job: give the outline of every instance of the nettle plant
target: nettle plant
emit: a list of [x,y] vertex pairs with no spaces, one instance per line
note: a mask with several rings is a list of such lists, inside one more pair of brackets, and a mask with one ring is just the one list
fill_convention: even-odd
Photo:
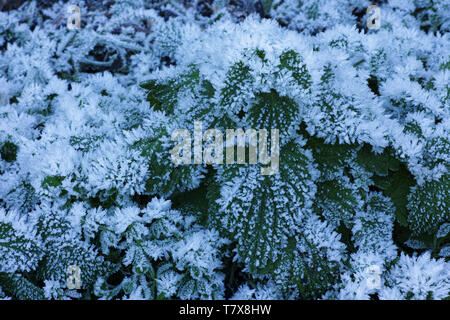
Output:
[[[235,262],[255,281],[272,281],[284,297],[316,298],[325,294],[331,298],[364,298],[383,290],[394,290],[399,297],[445,298],[448,294],[448,274],[444,267],[424,294],[401,291],[389,279],[389,272],[408,257],[398,260],[400,246],[429,248],[434,256],[447,257],[448,226],[450,197],[448,183],[448,123],[449,97],[438,93],[449,88],[443,84],[443,78],[448,79],[448,72],[436,64],[437,59],[432,51],[407,42],[412,35],[383,31],[375,35],[362,34],[349,27],[335,28],[315,39],[282,29],[271,21],[257,22],[249,18],[244,24],[219,23],[202,32],[191,26],[180,32],[182,40],[174,53],[177,64],[154,73],[141,87],[147,89],[151,108],[161,111],[181,128],[193,126],[194,121],[203,121],[210,128],[277,128],[280,132],[280,170],[273,176],[259,175],[259,165],[222,165],[202,166],[207,172],[199,188],[183,199],[184,205],[198,207],[203,212],[205,225],[213,227],[230,240]],[[373,289],[367,281],[368,267],[377,265],[382,275],[381,287]],[[167,167],[165,176],[170,177],[176,170],[195,170],[195,165]],[[399,57],[395,51],[407,48],[413,53],[409,57]],[[393,37],[398,44],[388,46],[382,42],[388,36]],[[430,48],[444,50],[429,37]],[[447,265],[442,260],[426,260],[441,266]],[[446,289],[434,292],[433,285]],[[418,90],[426,97],[421,99]]]
[[[27,10],[0,12],[0,93],[3,97],[0,113],[0,298],[33,299],[224,299],[443,299],[449,297],[450,182],[449,178],[450,84],[449,34],[425,34],[423,22],[433,19],[432,30],[445,29],[445,13],[424,1],[429,10],[439,12],[439,21],[423,14],[419,24],[413,16],[419,14],[415,8],[382,7],[382,28],[367,33],[353,29],[349,11],[335,4],[316,6],[313,1],[303,1],[309,12],[288,10],[296,1],[274,1],[270,11],[266,0],[263,11],[284,25],[252,17],[240,24],[233,23],[223,3],[218,11],[194,22],[194,12],[177,5],[179,17],[171,19],[145,6],[145,1],[123,0],[101,7],[109,13],[83,16],[81,30],[66,32],[64,21],[56,18],[65,5],[60,1],[41,14],[34,1],[26,4]],[[275,174],[260,174],[267,164],[250,162],[247,149],[244,163],[227,164],[229,154],[224,144],[223,164],[174,164],[171,155],[178,142],[171,135],[181,128],[193,133],[196,121],[205,129],[279,130],[279,162]],[[69,266],[79,267],[81,289],[68,288]],[[276,142],[267,137],[267,151]],[[32,21],[32,30],[23,21]],[[82,12],[90,9],[81,4]],[[205,148],[213,143],[206,139]]]

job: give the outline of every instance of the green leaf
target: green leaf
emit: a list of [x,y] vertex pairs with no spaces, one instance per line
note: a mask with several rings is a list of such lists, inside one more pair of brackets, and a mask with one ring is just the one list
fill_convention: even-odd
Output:
[[450,221],[450,175],[444,175],[437,181],[428,181],[424,184],[415,186],[411,191],[408,197],[408,203],[407,207],[409,211],[408,222],[415,234],[425,233],[435,235],[438,231],[439,227],[442,223]]
[[[194,66],[190,66],[188,70],[174,78],[170,79],[165,82],[161,82],[157,80],[151,80],[141,83],[141,87],[149,91],[147,98],[147,102],[148,100],[155,111],[163,110],[169,113],[174,113],[180,92],[184,92],[188,90],[193,90],[199,84],[200,80],[199,71]],[[210,94],[211,88],[206,87],[205,89],[207,94]]]
[[374,173],[380,176],[384,176],[388,175],[388,170],[397,171],[399,167],[400,162],[395,157],[394,151],[390,148],[386,148],[381,154],[376,154],[371,151],[371,147],[366,144],[359,151],[357,155],[357,160],[360,165],[370,172]]
[[237,253],[253,272],[264,274],[272,271],[275,267],[274,262],[280,258],[287,246],[287,240],[299,227],[301,217],[311,213],[312,198],[315,190],[312,163],[309,153],[294,143],[289,143],[279,151],[284,155],[278,173],[270,176],[261,175],[259,166],[249,165],[231,165],[220,167],[215,183],[208,189],[209,211],[213,226],[238,244]]
[[261,0],[262,5],[263,7],[264,13],[265,15],[269,15],[270,11],[272,6],[273,0]]
[[23,276],[16,274],[0,273],[0,286],[8,293],[9,293],[16,298],[22,300],[44,300],[45,298],[43,289],[38,287]]
[[2,159],[7,162],[11,162],[15,161],[17,157],[18,147],[17,145],[9,141],[7,141],[0,147],[0,151],[1,159]]
[[353,217],[355,212],[358,208],[360,199],[357,192],[352,184],[351,184],[345,180],[339,179],[334,179],[321,182],[317,184],[317,191],[314,203],[314,205],[318,213],[328,221],[336,225],[339,225],[341,221],[348,225]]
[[374,186],[380,189],[385,191],[386,190],[389,188],[391,181],[391,180],[389,176],[381,176],[375,175],[372,177],[373,183],[374,181]]
[[[8,214],[5,220],[0,222],[0,272],[30,271],[36,267],[42,255],[42,245],[38,238],[33,230],[22,229],[23,221],[18,220],[17,224],[12,221],[8,221]],[[16,217],[9,217],[12,219],[16,219]]]
[[406,207],[408,200],[407,198],[411,187],[415,184],[415,180],[413,176],[409,172],[404,165],[400,165],[399,170],[395,172],[391,179],[389,186],[385,191],[385,194],[390,197],[395,206],[395,213],[397,221],[403,226],[407,226],[408,224],[407,217],[408,219],[408,211]]
[[67,271],[68,267],[72,265],[78,266],[81,271],[82,288],[84,289],[93,284],[99,276],[103,276],[111,270],[111,265],[104,261],[103,257],[97,254],[96,250],[76,237],[71,231],[71,225],[59,211],[53,211],[49,210],[39,218],[38,225],[38,231],[44,242],[45,252],[42,260],[41,260],[37,269],[37,275],[40,280],[53,279],[61,283],[65,283],[68,276]]
[[322,173],[330,173],[337,172],[347,165],[347,163],[353,158],[356,149],[355,145],[339,144],[329,144],[325,143],[323,139],[314,137],[309,137],[307,143],[305,147],[312,150],[314,159]]
[[55,176],[46,176],[42,182],[42,186],[43,188],[47,188],[48,186],[53,187],[57,187],[61,185],[65,177],[55,175]]

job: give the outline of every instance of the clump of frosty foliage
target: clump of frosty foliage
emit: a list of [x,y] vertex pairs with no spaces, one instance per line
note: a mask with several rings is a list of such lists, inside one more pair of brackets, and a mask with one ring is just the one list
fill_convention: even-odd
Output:
[[[381,29],[369,31],[365,25],[367,1],[222,0],[156,1],[70,1],[81,8],[81,29],[67,30],[67,1],[49,2],[32,0],[15,9],[0,11],[0,299],[444,299],[449,297],[450,182],[449,178],[450,142],[450,54],[449,22],[450,9],[446,1],[384,1],[381,5]],[[202,121],[204,128],[280,129],[280,169],[275,175],[260,175],[262,165],[176,165],[171,161],[172,131],[181,128],[192,129],[195,121]],[[78,266],[81,271],[81,289],[67,287],[68,266]]]

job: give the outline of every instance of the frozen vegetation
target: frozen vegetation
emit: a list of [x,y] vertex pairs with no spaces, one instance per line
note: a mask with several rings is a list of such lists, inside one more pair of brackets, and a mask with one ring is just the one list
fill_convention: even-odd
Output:
[[[380,10],[380,29],[368,28],[370,1],[280,0],[172,0],[32,1],[0,1],[0,116],[0,299],[449,299],[450,293],[450,6],[449,0],[393,0],[376,2]],[[264,164],[174,164],[171,159],[172,132],[183,127],[192,132],[195,121],[202,121],[204,129],[279,129],[279,170],[270,176],[259,173]],[[68,29],[68,4],[80,7],[81,28]]]

